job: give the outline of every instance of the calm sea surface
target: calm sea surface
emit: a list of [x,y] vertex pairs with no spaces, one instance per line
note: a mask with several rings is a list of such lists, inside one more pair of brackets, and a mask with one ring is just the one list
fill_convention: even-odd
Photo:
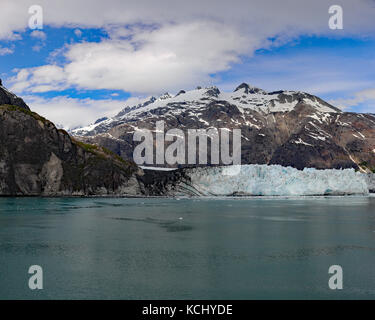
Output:
[[[375,299],[375,198],[361,197],[313,198],[278,199],[272,198],[237,199],[125,199],[83,198],[0,198],[0,299],[294,299],[341,299],[346,298]],[[31,291],[28,286],[28,270],[31,265],[41,265],[44,275],[44,289]],[[343,290],[330,290],[328,286],[329,277],[328,270],[331,265],[340,265],[343,270]]]

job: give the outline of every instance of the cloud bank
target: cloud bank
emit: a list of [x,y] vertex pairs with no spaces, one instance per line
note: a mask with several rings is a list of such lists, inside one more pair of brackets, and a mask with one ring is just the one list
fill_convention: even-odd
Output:
[[[375,26],[374,18],[375,12],[374,2],[365,0],[359,1],[341,0],[334,3],[344,6],[345,28],[341,31],[333,31],[328,28],[328,12],[329,4],[324,0],[310,2],[297,0],[275,1],[264,0],[242,1],[171,1],[167,0],[151,1],[120,1],[116,0],[100,1],[43,1],[39,1],[44,13],[44,23],[53,26],[65,26],[85,28],[91,27],[104,28],[108,33],[108,37],[100,42],[85,42],[68,45],[63,52],[66,64],[58,66],[53,64],[22,70],[12,79],[14,91],[43,92],[54,90],[64,90],[70,87],[81,89],[117,89],[135,93],[155,93],[161,90],[174,90],[199,84],[208,84],[213,81],[212,74],[227,70],[235,63],[246,57],[252,56],[255,50],[281,44],[301,34],[310,34],[340,36],[347,35],[363,36],[372,32]],[[0,37],[11,37],[18,31],[25,29],[28,21],[27,8],[33,1],[23,0],[17,1],[5,0],[5,10],[0,12]],[[31,34],[41,39],[46,38],[42,31],[35,31]]]
[[[47,61],[39,66],[14,70],[14,76],[7,80],[12,90],[21,95],[27,95],[33,108],[54,119],[63,118],[56,122],[71,126],[88,123],[101,115],[112,111],[120,104],[114,100],[80,100],[63,96],[50,99],[31,96],[48,92],[60,92],[67,89],[88,90],[104,89],[125,91],[137,95],[159,94],[163,91],[172,91],[221,82],[219,75],[253,56],[256,50],[280,46],[302,35],[313,35],[335,37],[355,37],[360,38],[373,37],[375,28],[375,1],[336,0],[333,4],[342,6],[344,11],[344,30],[330,30],[328,26],[330,4],[325,0],[308,1],[294,0],[275,1],[267,0],[200,1],[158,0],[140,0],[136,1],[116,0],[67,0],[61,1],[41,0],[37,3],[42,7],[44,24],[53,27],[67,27],[73,29],[79,42],[66,44],[59,50],[54,50]],[[0,14],[0,40],[22,41],[23,32],[28,31],[29,7],[35,4],[33,0],[2,0]],[[96,42],[85,41],[82,37],[82,31],[88,28],[98,28],[106,31],[107,36]],[[350,86],[350,80],[335,81],[333,74],[329,83],[311,84],[312,93],[327,90],[334,85]],[[32,31],[31,36],[41,42],[31,49],[38,51],[44,44],[48,35],[42,31]],[[65,119],[64,110],[76,110],[82,116],[80,121]],[[0,55],[11,54],[12,48],[0,47]],[[291,83],[285,74],[285,83]],[[321,75],[315,73],[314,80]],[[55,59],[56,55],[64,59]],[[268,83],[273,81],[269,76]],[[324,72],[320,71],[324,79]],[[101,102],[104,106],[98,107]]]

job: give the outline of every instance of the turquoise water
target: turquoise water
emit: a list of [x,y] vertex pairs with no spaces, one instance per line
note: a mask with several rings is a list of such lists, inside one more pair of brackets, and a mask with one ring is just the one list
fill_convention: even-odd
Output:
[[[198,200],[182,199],[27,198],[0,198],[0,299],[233,299],[341,299],[345,298],[364,299],[375,299],[375,198],[359,197],[276,199],[271,198]],[[32,265],[41,265],[44,273],[44,289],[31,291],[28,287],[28,268]],[[331,265],[340,265],[343,269],[343,290],[330,290],[328,286],[328,270]]]

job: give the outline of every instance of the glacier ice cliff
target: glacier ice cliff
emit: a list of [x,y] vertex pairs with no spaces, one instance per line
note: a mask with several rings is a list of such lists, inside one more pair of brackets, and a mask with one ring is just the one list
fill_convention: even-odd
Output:
[[370,193],[375,193],[375,173],[366,173],[368,174],[363,174],[366,180],[368,187]]
[[180,181],[166,192],[171,195],[221,196],[303,196],[326,195],[367,195],[369,191],[368,179],[364,174],[357,172],[353,169],[333,169],[319,170],[312,168],[307,168],[300,170],[290,167],[285,167],[278,165],[243,165],[238,166],[194,168],[185,170],[185,177],[187,178]]

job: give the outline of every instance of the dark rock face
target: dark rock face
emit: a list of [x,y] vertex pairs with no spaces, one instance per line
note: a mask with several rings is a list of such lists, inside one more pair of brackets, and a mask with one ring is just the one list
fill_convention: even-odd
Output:
[[[133,160],[133,150],[138,143],[133,141],[134,128],[141,128],[154,130],[156,121],[164,120],[165,124],[165,131],[174,128],[182,129],[185,133],[189,129],[207,129],[211,127],[218,128],[241,129],[241,160],[242,164],[278,164],[302,169],[306,167],[312,167],[320,169],[341,168],[353,168],[367,172],[375,171],[375,116],[371,114],[363,114],[343,112],[319,98],[308,93],[289,91],[277,91],[268,93],[263,90],[242,83],[233,93],[225,95],[215,88],[198,89],[164,100],[154,99],[132,108],[128,107],[117,116],[100,123],[93,129],[86,130],[85,128],[74,130],[73,134],[83,141],[104,146],[126,159]],[[208,145],[208,156],[211,151]]]
[[186,93],[186,91],[182,90],[181,90],[175,95],[178,96],[182,94]]
[[[183,184],[190,185],[190,178],[187,173],[185,169],[177,169],[179,170],[169,171],[144,170],[144,175],[137,177],[142,187],[142,193],[147,196],[164,196],[171,195],[175,189],[181,189],[180,185]],[[192,195],[187,192],[186,195]]]
[[0,105],[11,105],[20,107],[25,109],[30,110],[29,108],[23,100],[7,90],[6,88],[2,86],[2,82],[0,78]]
[[206,94],[207,96],[214,97],[218,98],[220,93],[220,90],[218,88],[214,87],[210,88],[206,91],[205,95]]
[[259,93],[264,94],[268,94],[265,91],[259,88],[249,86],[247,83],[243,83],[241,84],[233,91],[236,92],[242,89],[243,89],[244,93],[247,94],[257,94]]
[[106,150],[98,147],[84,144],[73,139],[64,130],[58,130],[51,122],[24,108],[18,106],[1,105],[0,113],[0,196],[40,195],[44,196],[79,195],[136,195],[141,193],[136,174],[143,174],[135,164],[120,159]]
[[97,124],[108,119],[107,117],[102,117],[104,118],[101,118],[95,121],[95,124]]

